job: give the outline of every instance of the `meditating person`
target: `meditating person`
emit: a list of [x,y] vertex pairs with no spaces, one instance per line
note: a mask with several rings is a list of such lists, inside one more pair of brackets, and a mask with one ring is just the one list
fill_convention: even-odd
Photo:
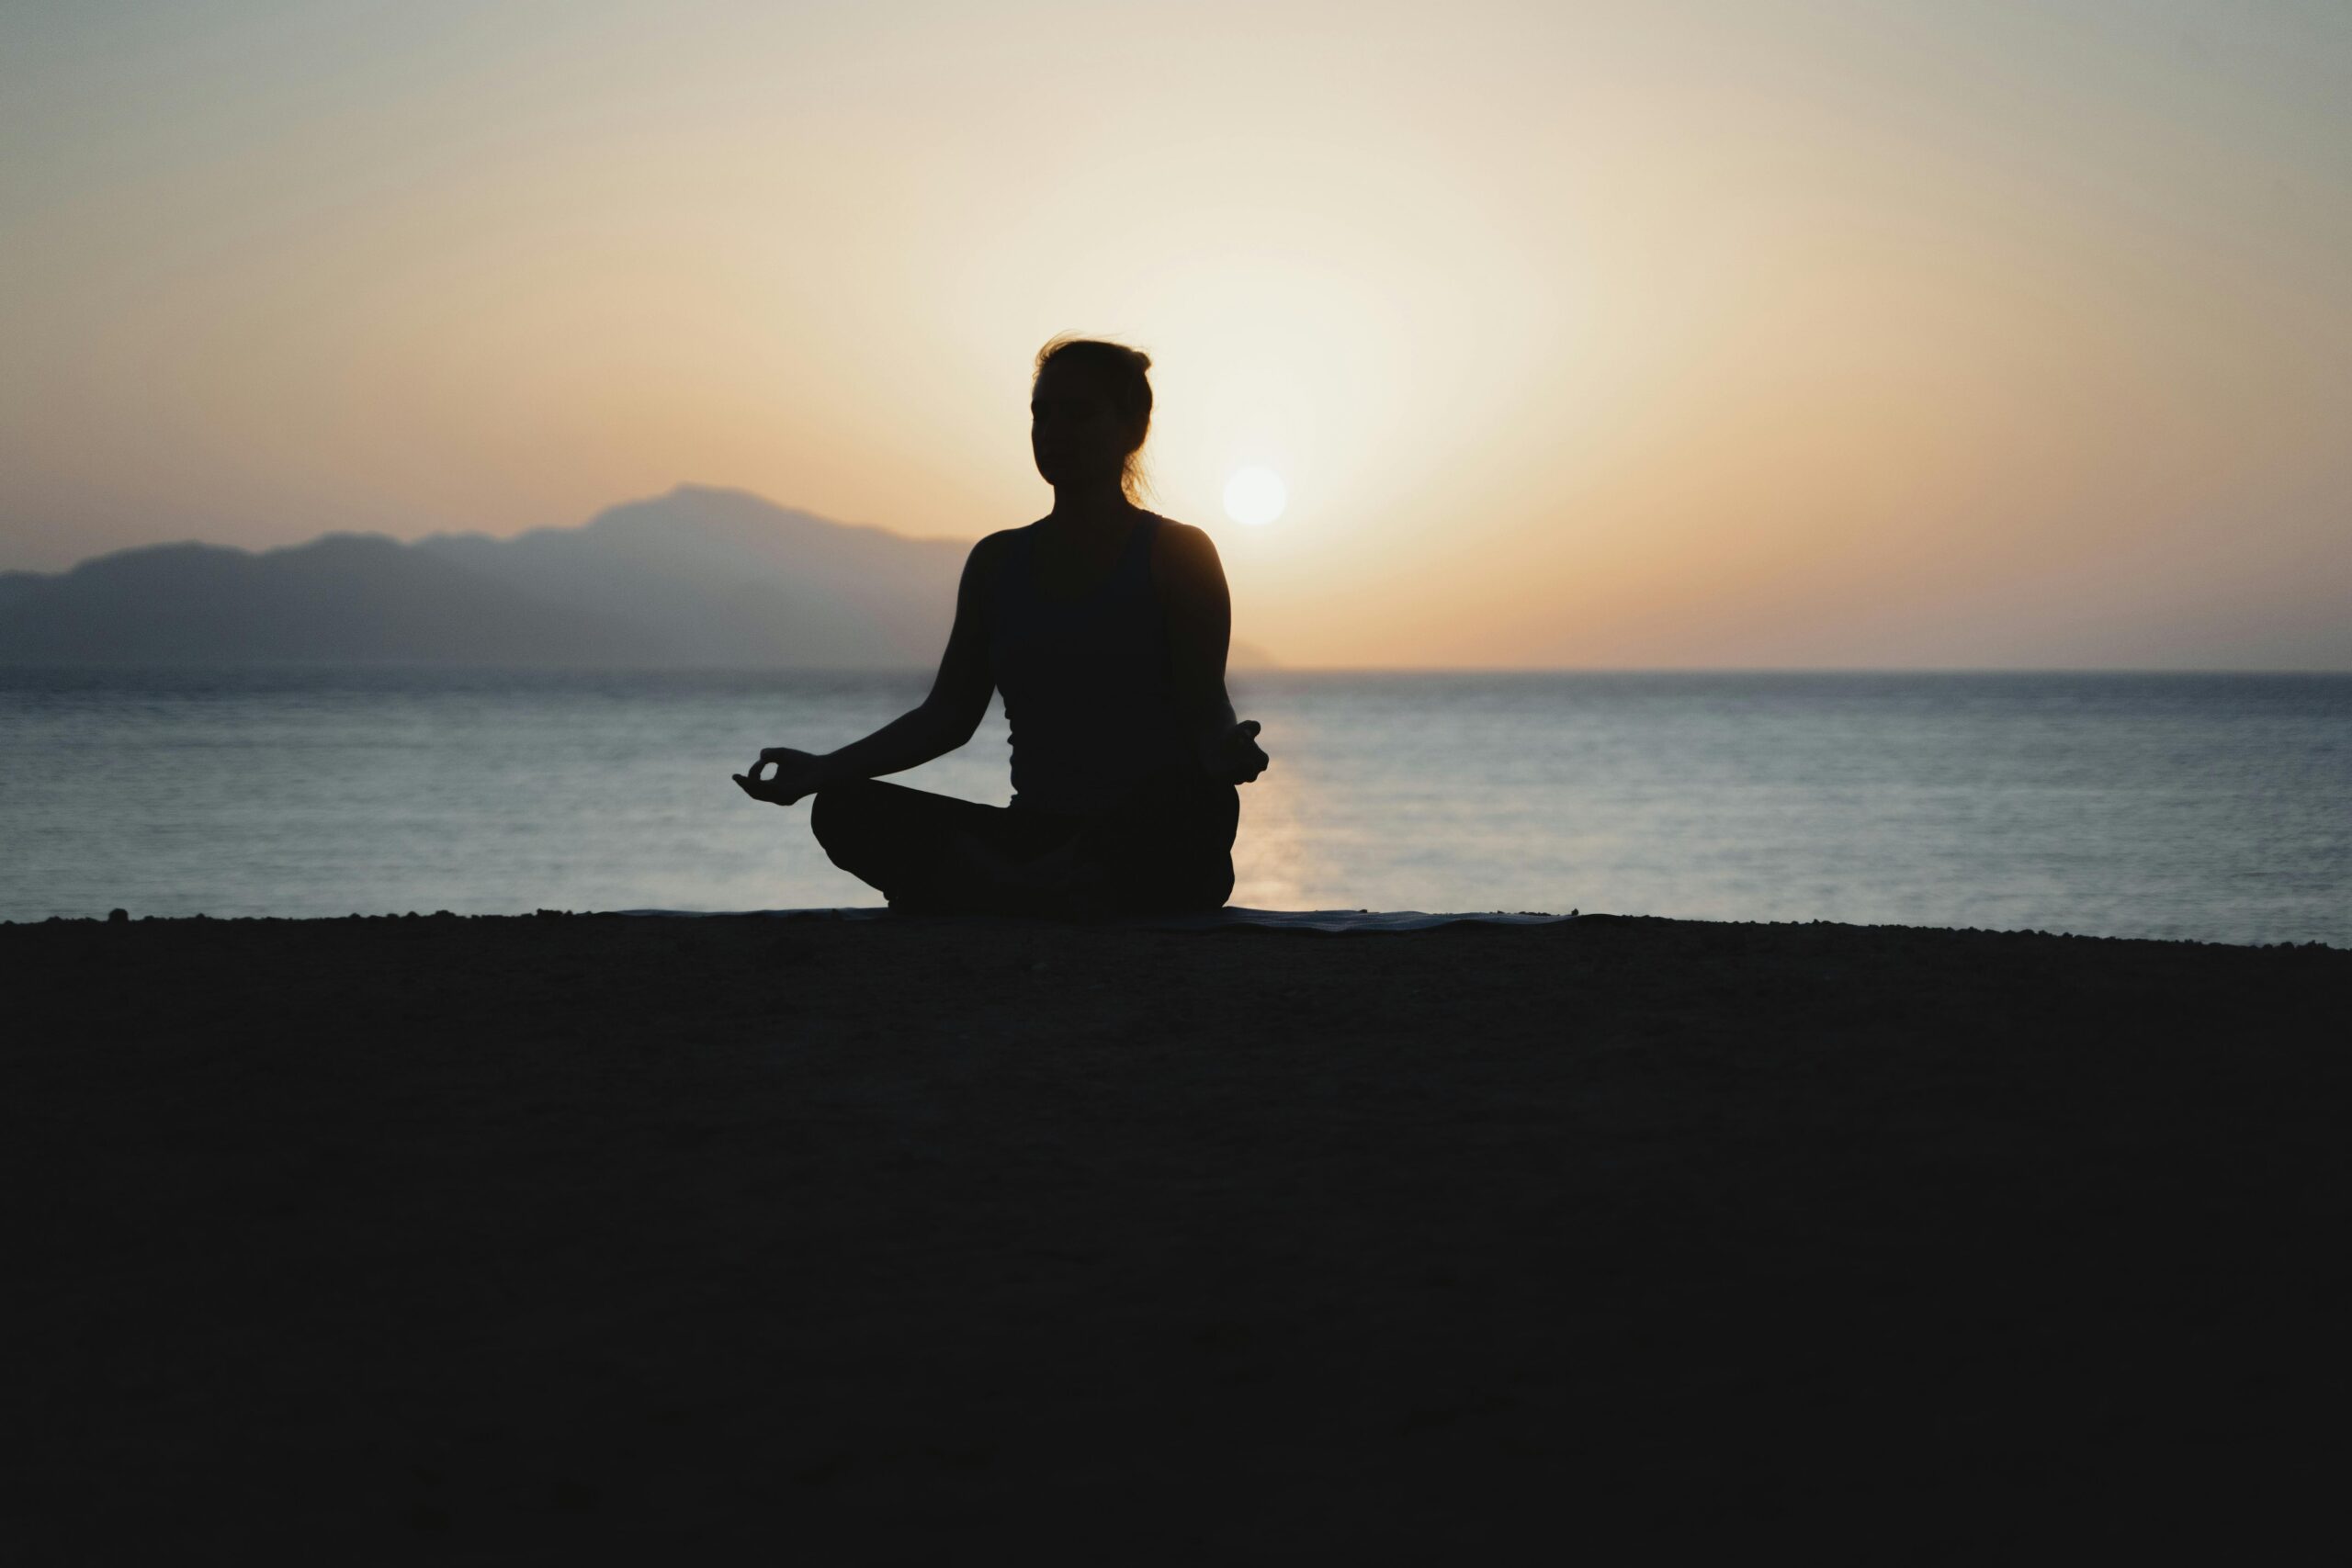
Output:
[[[785,806],[812,795],[811,829],[833,863],[881,891],[895,911],[1053,914],[1214,910],[1230,895],[1238,789],[1269,766],[1255,721],[1238,722],[1224,682],[1231,610],[1220,560],[1207,534],[1139,508],[1134,498],[1153,404],[1146,355],[1113,342],[1057,338],[1038,355],[1031,400],[1032,456],[1055,495],[1051,513],[1029,526],[991,534],[974,546],[962,574],[952,630],[930,694],[920,705],[860,740],[824,755],[774,746],[735,781],[752,797]],[[992,690],[1002,692],[1011,729],[1012,802],[993,807],[877,781],[965,745],[985,716]]]

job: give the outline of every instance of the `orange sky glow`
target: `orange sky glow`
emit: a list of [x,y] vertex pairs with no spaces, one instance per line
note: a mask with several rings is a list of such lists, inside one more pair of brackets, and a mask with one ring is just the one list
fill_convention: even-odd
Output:
[[[736,487],[840,520],[960,539],[1035,518],[1047,501],[1025,450],[1026,367],[1040,342],[1069,330],[1116,336],[1153,354],[1160,414],[1148,458],[1158,509],[1216,532],[1235,586],[1239,635],[1300,665],[2352,668],[2352,13],[2335,5],[1753,3],[999,6],[92,4],[0,18],[0,568],[57,569],[103,550],[187,536],[259,547],[348,528],[415,535],[562,525],[683,481]],[[1253,529],[1226,519],[1226,481],[1249,464],[1282,476],[1283,516]]]

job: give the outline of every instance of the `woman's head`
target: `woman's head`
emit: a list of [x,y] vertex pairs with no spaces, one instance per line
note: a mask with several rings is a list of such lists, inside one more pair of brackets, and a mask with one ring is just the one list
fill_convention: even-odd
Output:
[[1057,488],[1069,483],[1083,485],[1115,478],[1123,492],[1134,501],[1141,484],[1140,452],[1148,433],[1154,398],[1148,378],[1150,358],[1140,351],[1102,340],[1064,337],[1049,342],[1038,354],[1031,404],[1033,454],[1041,476]]

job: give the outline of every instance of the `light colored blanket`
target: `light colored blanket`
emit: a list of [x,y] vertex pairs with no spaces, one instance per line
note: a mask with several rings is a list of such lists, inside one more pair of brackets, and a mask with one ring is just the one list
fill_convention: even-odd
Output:
[[[1462,922],[1525,926],[1555,923],[1578,918],[1576,914],[1481,912],[1447,913],[1355,910],[1262,910],[1230,907],[1208,913],[1117,917],[1101,923],[1125,929],[1207,931],[1244,929],[1262,929],[1343,934],[1415,931]],[[864,921],[888,918],[884,907],[738,911],[639,909],[613,911],[627,916],[711,917],[728,914],[757,916],[769,919]],[[950,919],[994,919],[999,916],[922,917]]]

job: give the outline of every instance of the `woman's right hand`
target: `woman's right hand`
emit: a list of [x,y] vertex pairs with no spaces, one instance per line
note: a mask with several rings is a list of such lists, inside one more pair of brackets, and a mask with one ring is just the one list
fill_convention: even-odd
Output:
[[1270,764],[1267,754],[1256,742],[1261,728],[1257,720],[1243,720],[1207,739],[1201,749],[1203,769],[1214,782],[1237,784],[1253,782]]
[[[827,782],[824,757],[792,749],[779,747],[763,749],[749,773],[730,775],[742,790],[752,798],[786,807],[820,789]],[[773,764],[776,770],[772,775],[762,778],[763,770]]]

